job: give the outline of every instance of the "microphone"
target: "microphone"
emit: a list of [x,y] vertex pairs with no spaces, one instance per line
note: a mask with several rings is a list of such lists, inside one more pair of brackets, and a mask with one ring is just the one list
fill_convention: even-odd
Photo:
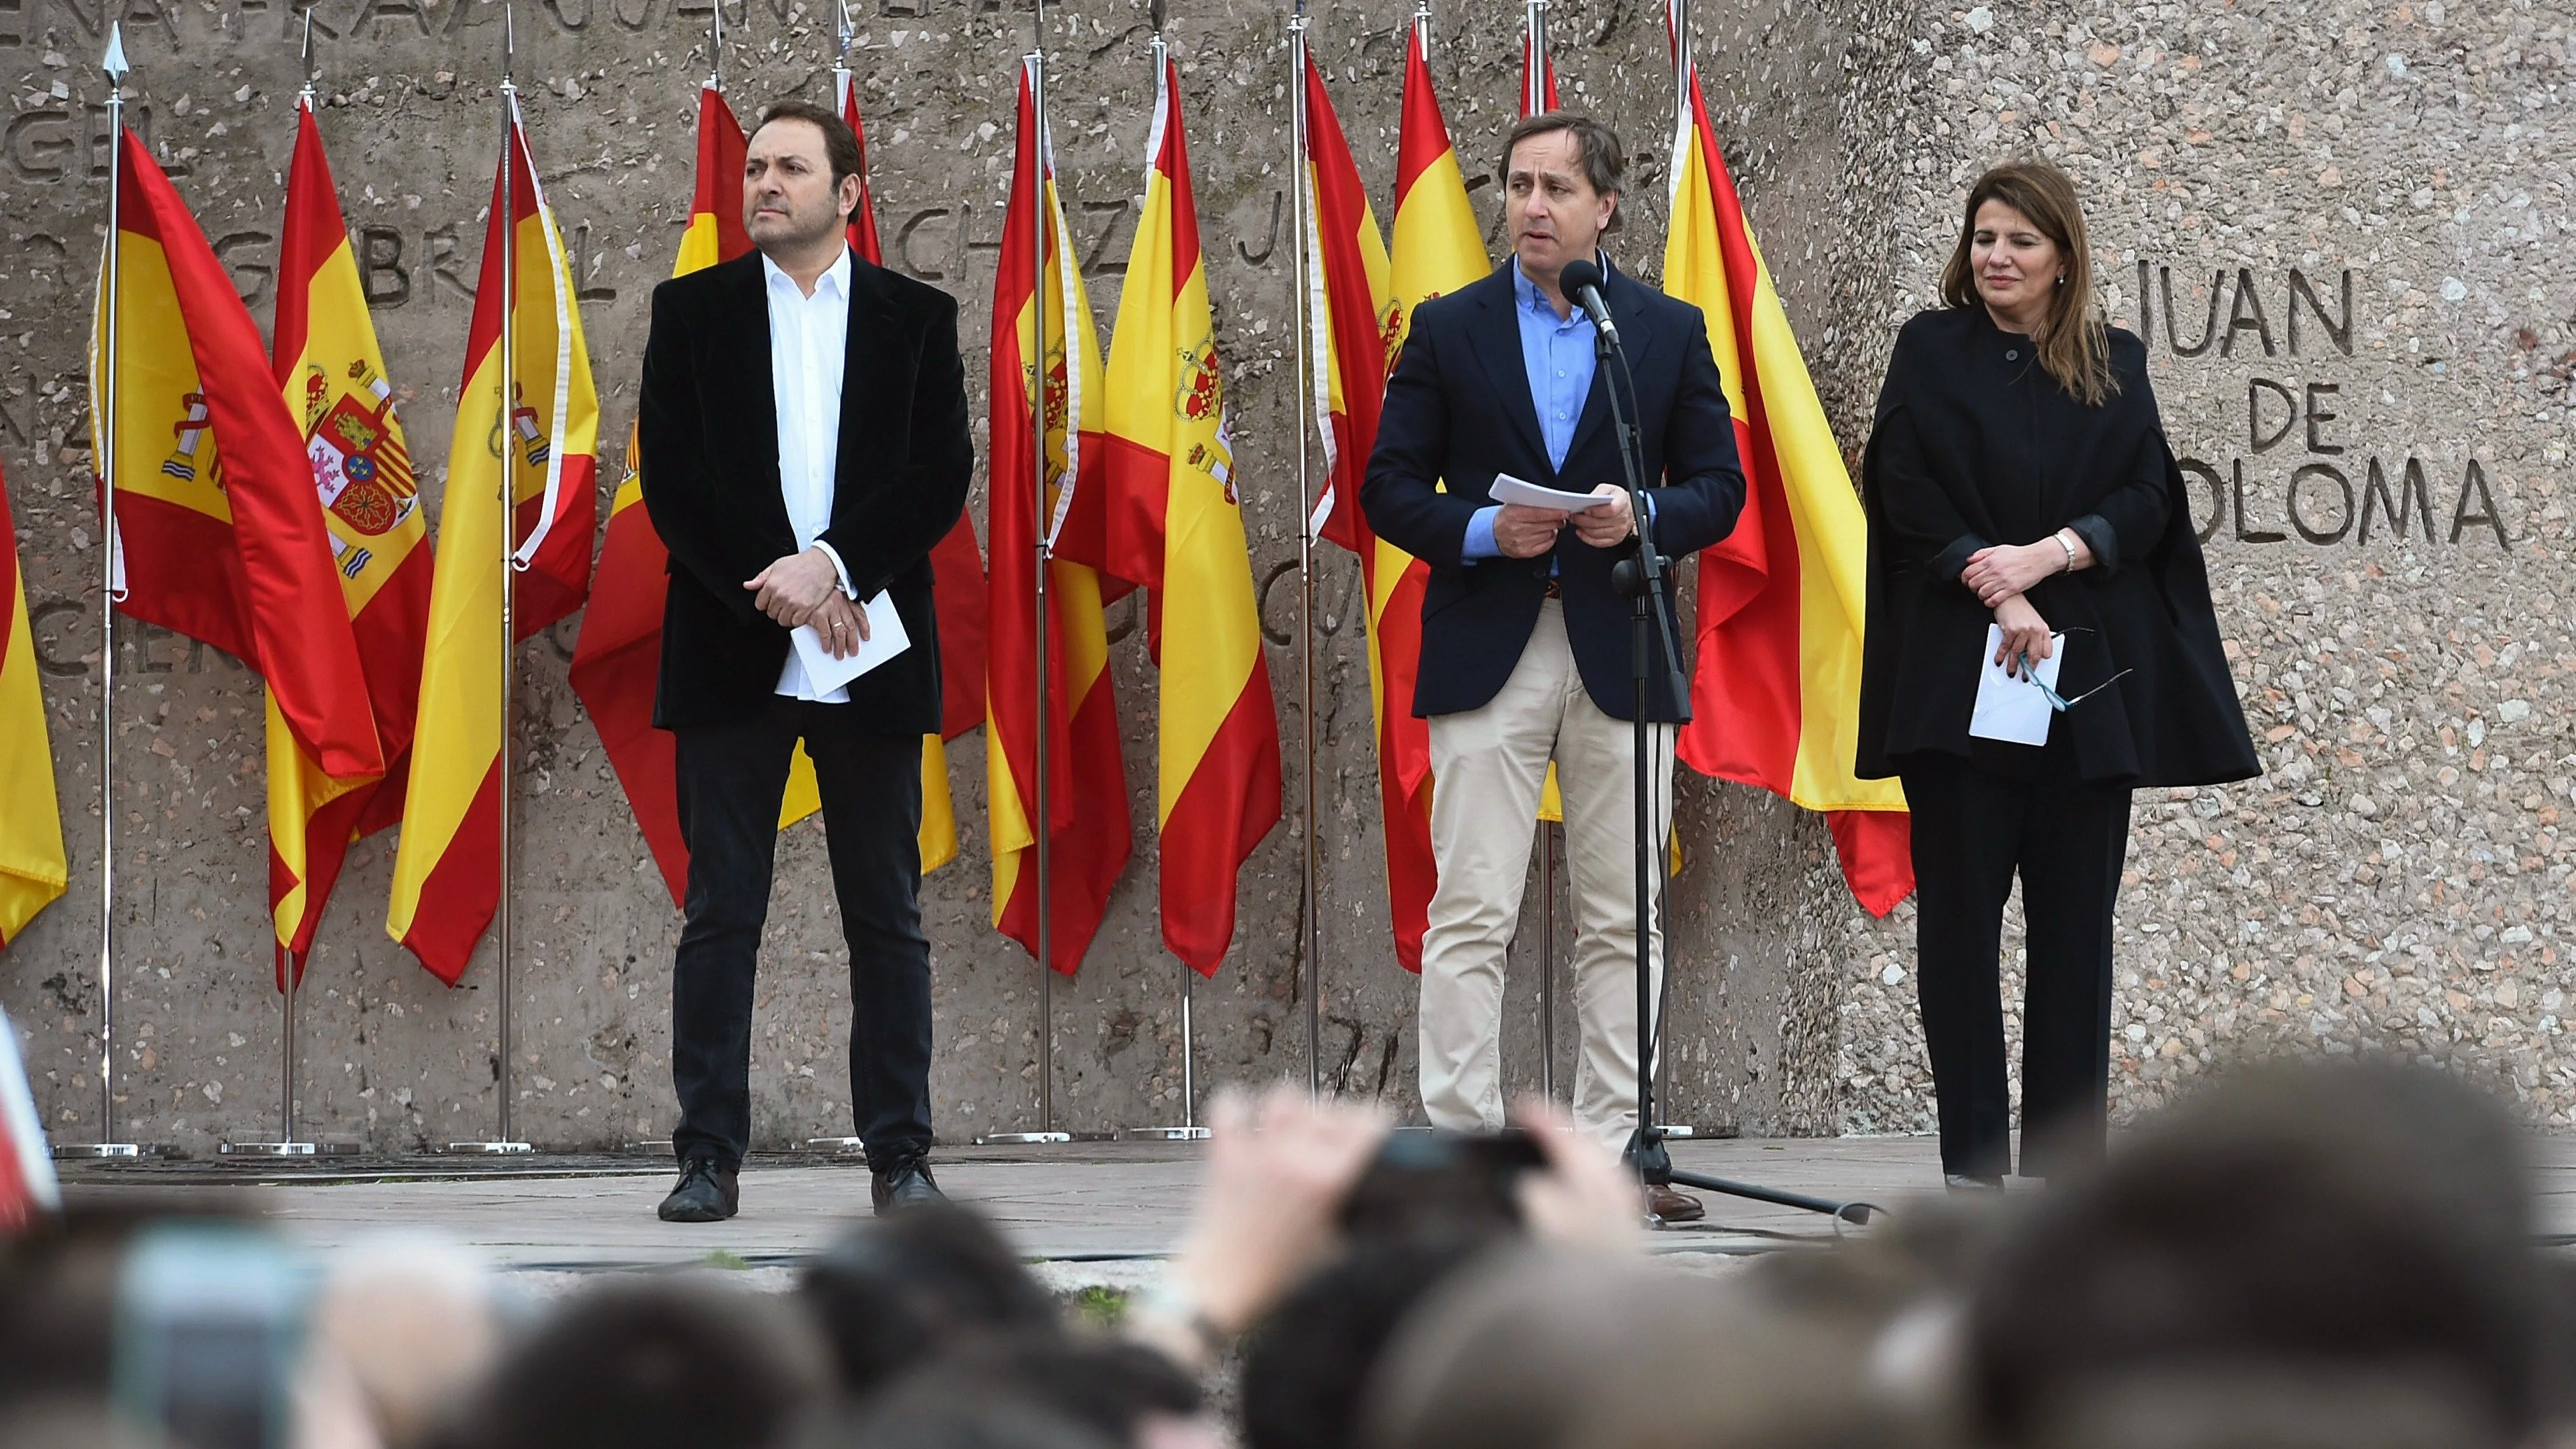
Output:
[[1620,345],[1621,339],[1600,289],[1605,279],[1601,265],[1590,259],[1577,259],[1566,264],[1560,275],[1561,290],[1588,314],[1601,334],[1614,346]]

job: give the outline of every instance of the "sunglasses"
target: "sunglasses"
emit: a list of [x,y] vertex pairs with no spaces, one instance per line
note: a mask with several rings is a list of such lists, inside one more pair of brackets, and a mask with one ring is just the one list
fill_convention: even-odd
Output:
[[[2017,666],[2022,679],[2040,691],[2053,711],[2062,713],[2102,692],[2127,674],[2135,671],[2133,667],[2123,668],[2091,689],[2070,698],[2061,695],[2039,677],[2028,655],[2026,651],[2018,657]],[[2070,626],[2060,634],[2091,633],[2097,631],[2085,626]]]

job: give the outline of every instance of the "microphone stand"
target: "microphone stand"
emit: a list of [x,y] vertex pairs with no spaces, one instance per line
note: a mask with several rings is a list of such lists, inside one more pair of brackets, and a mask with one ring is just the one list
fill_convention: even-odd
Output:
[[[1840,1223],[1865,1224],[1884,1209],[1863,1201],[1842,1202],[1674,1169],[1655,1113],[1654,1096],[1657,993],[1654,988],[1653,957],[1658,833],[1655,828],[1656,725],[1649,721],[1650,686],[1657,672],[1654,645],[1660,635],[1662,685],[1675,703],[1678,723],[1688,721],[1688,685],[1681,673],[1669,579],[1672,561],[1659,553],[1653,539],[1654,522],[1645,493],[1636,426],[1634,389],[1623,347],[1609,329],[1595,325],[1595,352],[1612,415],[1634,527],[1634,549],[1613,567],[1613,589],[1631,600],[1631,650],[1635,844],[1638,1123],[1623,1153],[1623,1163],[1646,1187],[1678,1185],[1826,1214]],[[1663,1226],[1663,1219],[1649,1213],[1649,1226]],[[1623,380],[1630,392],[1625,406],[1620,399]]]

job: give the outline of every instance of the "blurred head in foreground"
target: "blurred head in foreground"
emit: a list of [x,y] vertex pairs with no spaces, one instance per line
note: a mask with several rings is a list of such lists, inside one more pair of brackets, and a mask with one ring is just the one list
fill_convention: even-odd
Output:
[[1532,1249],[1483,1259],[1442,1286],[1398,1333],[1368,1394],[1359,1443],[1374,1449],[1697,1449],[1882,1449],[1911,1442],[1902,1423],[1862,1387],[1868,1340],[1743,1281],[1714,1280],[1636,1261]]
[[967,1208],[938,1204],[882,1218],[845,1235],[803,1271],[796,1296],[822,1330],[842,1394],[865,1397],[964,1336],[983,1333],[1042,1331],[1059,1327],[1058,1306],[989,1223]]
[[2493,1102],[2448,1076],[2385,1064],[2245,1068],[2151,1121],[2097,1177],[2045,1198],[1990,1265],[1972,1312],[1968,1400],[1976,1431],[1999,1445],[2220,1449],[2224,1446],[2386,1445],[2390,1449],[2515,1443],[2534,1425],[2541,1307],[2515,1128]]
[[775,1299],[699,1278],[613,1280],[581,1292],[553,1311],[529,1340],[506,1348],[500,1364],[446,1442],[465,1449],[770,1449],[820,1397],[829,1378],[823,1353],[803,1319]]

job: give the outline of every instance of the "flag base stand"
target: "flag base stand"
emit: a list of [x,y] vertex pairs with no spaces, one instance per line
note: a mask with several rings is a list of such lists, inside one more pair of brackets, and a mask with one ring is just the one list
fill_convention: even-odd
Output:
[[1200,1141],[1209,1139],[1212,1135],[1211,1129],[1203,1126],[1180,1126],[1176,1127],[1151,1127],[1126,1129],[1121,1135],[1126,1139],[1169,1141]]
[[86,1143],[68,1144],[58,1143],[51,1146],[51,1156],[56,1160],[131,1160],[162,1157],[172,1155],[164,1145],[157,1144],[117,1143]]
[[676,1158],[675,1144],[669,1139],[645,1139],[628,1144],[628,1150],[636,1155]]
[[226,1142],[218,1146],[218,1155],[225,1157],[256,1159],[347,1157],[359,1155],[361,1150],[358,1144],[345,1142],[273,1141]]
[[974,1145],[1012,1145],[1016,1146],[1068,1144],[1076,1140],[1073,1133],[1058,1131],[1040,1131],[1036,1132],[1009,1132],[978,1135],[973,1140]]
[[1695,1138],[1695,1128],[1687,1125],[1658,1125],[1654,1130],[1665,1140]]
[[436,1150],[446,1155],[473,1156],[509,1156],[532,1155],[535,1150],[530,1143],[513,1141],[475,1141],[471,1142],[451,1142]]
[[806,1140],[803,1144],[803,1149],[808,1152],[827,1155],[857,1158],[864,1161],[867,1156],[863,1139],[852,1136],[839,1137],[820,1137]]

